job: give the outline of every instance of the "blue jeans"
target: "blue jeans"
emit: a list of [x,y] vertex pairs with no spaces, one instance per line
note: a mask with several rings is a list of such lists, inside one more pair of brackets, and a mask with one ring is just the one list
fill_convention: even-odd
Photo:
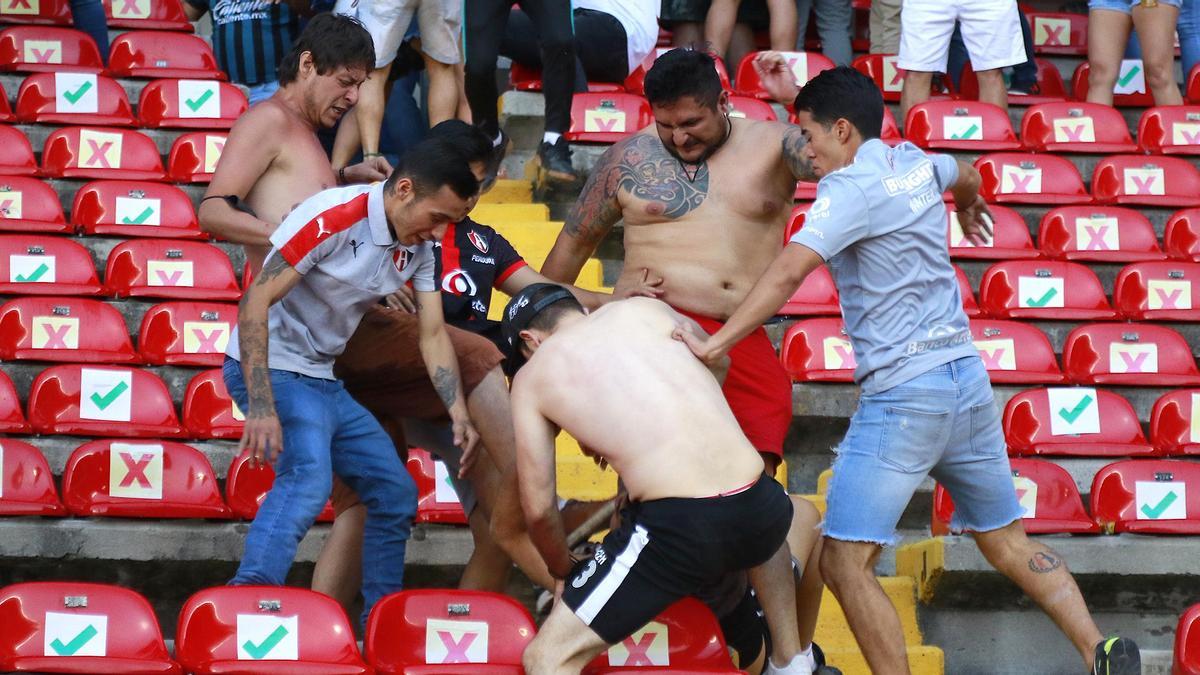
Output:
[[102,60],[107,63],[109,48],[107,21],[104,8],[100,0],[70,0],[70,5],[74,27],[91,36],[96,43],[101,55]]
[[269,98],[278,90],[280,86],[277,80],[271,81],[260,84],[249,86],[248,101],[251,106]]
[[892,545],[896,543],[896,525],[918,485],[930,474],[950,492],[956,506],[952,530],[984,532],[1007,526],[1024,515],[1016,496],[999,413],[985,368],[978,356],[970,356],[938,366],[898,386],[876,394],[862,396],[847,433],[839,448],[828,493],[825,535],[834,539]]
[[1200,61],[1200,0],[1182,0],[1177,26],[1181,52],[1181,63],[1185,80],[1193,67]]
[[[275,465],[276,479],[251,525],[239,568],[230,585],[283,585],[298,546],[329,498],[334,472],[359,495],[367,510],[363,543],[362,565],[363,621],[379,598],[402,589],[406,545],[416,511],[416,488],[392,442],[374,417],[348,394],[339,380],[324,380],[272,368],[270,377],[283,434],[283,449]],[[248,397],[239,361],[227,358],[222,369],[229,395],[246,411]]]

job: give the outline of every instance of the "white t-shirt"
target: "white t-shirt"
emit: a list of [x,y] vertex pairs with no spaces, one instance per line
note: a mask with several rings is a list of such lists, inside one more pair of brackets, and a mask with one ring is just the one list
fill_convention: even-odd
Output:
[[574,9],[589,9],[609,14],[616,18],[624,28],[627,36],[628,72],[635,70],[656,46],[659,29],[657,20],[661,5],[660,0],[574,0]]

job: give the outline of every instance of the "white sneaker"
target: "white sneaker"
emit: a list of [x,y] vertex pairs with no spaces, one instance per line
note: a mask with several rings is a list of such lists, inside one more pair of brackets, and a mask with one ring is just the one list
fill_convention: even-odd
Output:
[[797,654],[790,663],[784,666],[778,666],[768,657],[766,668],[763,670],[763,675],[812,675],[813,672],[810,663],[809,658],[803,654]]

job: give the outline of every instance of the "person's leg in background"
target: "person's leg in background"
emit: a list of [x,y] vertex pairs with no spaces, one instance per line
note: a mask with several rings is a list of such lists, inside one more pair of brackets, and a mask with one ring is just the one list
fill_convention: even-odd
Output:
[[814,0],[795,0],[797,16],[797,38],[794,47],[795,51],[807,51],[806,46],[806,41],[808,30],[808,22],[813,9]]
[[821,514],[811,503],[799,496],[790,496],[793,506],[793,520],[787,536],[788,545],[796,565],[798,574],[795,589],[796,610],[801,648],[812,658],[812,649],[824,587],[819,568],[821,549]]
[[105,11],[101,0],[69,0],[74,27],[88,34],[96,43],[103,61],[107,63],[109,52],[109,43],[107,21]]
[[891,54],[898,54],[901,34],[901,0],[872,0],[869,17],[870,53]]
[[1123,0],[1091,0],[1089,4],[1088,25],[1088,53],[1089,77],[1087,101],[1112,106],[1113,89],[1117,79],[1132,24],[1127,2]]
[[963,36],[979,85],[979,100],[999,107],[1007,111],[1008,98],[1004,78],[1004,69],[1024,62],[1029,58],[1021,32],[1019,14],[1016,0],[998,3],[993,0],[965,0],[961,8],[959,17]]
[[955,91],[961,91],[961,80],[965,67],[970,61],[966,46],[963,40],[960,24],[956,24],[950,43],[947,62],[946,74],[950,79]]
[[444,121],[456,117],[460,95],[461,85],[455,66],[462,61],[459,45],[461,31],[461,0],[423,0],[416,11],[421,33],[421,52],[429,82],[427,98],[429,127]]
[[1026,14],[1018,8],[1018,13],[1027,59],[1026,61],[1013,67],[1008,93],[1012,95],[1024,95],[1041,93],[1038,84],[1038,68],[1035,58],[1032,31]]
[[1183,101],[1174,72],[1174,37],[1180,8],[1164,0],[1152,7],[1139,4],[1133,6],[1131,14],[1141,45],[1146,87],[1153,96],[1157,106],[1182,105]]
[[612,15],[598,11],[586,9],[576,9],[574,13],[577,62],[585,74],[587,81],[623,83],[630,71],[627,44],[628,37],[621,22]]
[[501,145],[500,130],[498,118],[498,96],[496,77],[496,64],[509,13],[511,3],[504,0],[470,0],[464,5],[463,27],[465,61],[465,90],[474,123],[493,139],[497,146]]
[[851,34],[853,19],[853,9],[849,0],[815,0],[816,22],[822,45],[822,53],[840,66],[850,66],[852,59]]
[[938,0],[905,0],[900,38],[900,49],[896,67],[906,71],[901,96],[901,120],[906,119],[907,113],[913,106],[928,100],[934,74],[944,72],[947,66],[950,39],[956,23],[955,9]]
[[723,59],[727,58],[741,0],[712,0],[704,23],[703,36],[709,43],[712,50]]
[[1185,83],[1194,66],[1200,61],[1200,1],[1194,0],[1183,0],[1179,13],[1177,28],[1181,52],[1181,62]]
[[571,184],[577,181],[578,175],[572,165],[569,145],[564,136],[570,125],[570,113],[575,85],[576,55],[574,41],[573,20],[570,3],[559,0],[519,0],[518,4],[533,20],[537,26],[543,66],[542,75],[545,104],[545,128],[543,138],[537,152],[540,167],[549,181],[562,184]]
[[660,18],[660,24],[672,32],[672,47],[688,47],[700,44],[704,40],[703,27],[708,8],[708,0],[662,0]]

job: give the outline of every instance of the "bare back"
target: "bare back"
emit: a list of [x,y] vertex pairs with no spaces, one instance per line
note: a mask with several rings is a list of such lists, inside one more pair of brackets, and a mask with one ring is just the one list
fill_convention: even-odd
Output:
[[522,396],[534,396],[541,415],[574,436],[581,444],[605,459],[619,473],[633,499],[648,500],[670,497],[707,497],[741,488],[759,478],[764,463],[739,428],[714,377],[684,344],[670,337],[680,317],[662,302],[639,297],[609,304],[572,325],[564,327],[545,340],[514,382],[514,389],[523,388]]

